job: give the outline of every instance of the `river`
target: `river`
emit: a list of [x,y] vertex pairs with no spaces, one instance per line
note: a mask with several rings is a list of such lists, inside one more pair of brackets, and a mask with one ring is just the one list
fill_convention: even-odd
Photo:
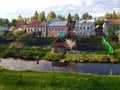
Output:
[[6,58],[7,59],[0,58],[0,66],[1,66],[7,69],[14,70],[27,70],[42,71],[60,72],[67,72],[82,73],[100,74],[101,75],[111,75],[109,74],[115,75],[119,75],[120,73],[120,64],[103,64],[97,63],[99,64],[93,63],[80,63],[68,62],[70,63],[64,62],[65,63],[61,62],[54,62],[42,60],[34,61],[28,61],[20,59]]

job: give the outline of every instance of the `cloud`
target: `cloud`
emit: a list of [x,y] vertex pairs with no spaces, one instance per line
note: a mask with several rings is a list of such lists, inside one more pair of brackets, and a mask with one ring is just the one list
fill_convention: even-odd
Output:
[[94,16],[100,16],[107,12],[120,11],[120,0],[11,0],[13,1],[9,0],[2,0],[0,4],[0,17],[11,18],[9,19],[14,18],[15,18],[19,15],[21,14],[24,18],[25,17],[33,15],[35,10],[39,11],[37,12],[44,11],[45,11],[46,15],[49,11],[54,11],[58,14],[63,14],[61,15],[67,16],[69,12],[70,13],[73,14],[77,13],[81,16],[83,13],[87,12],[93,15]]

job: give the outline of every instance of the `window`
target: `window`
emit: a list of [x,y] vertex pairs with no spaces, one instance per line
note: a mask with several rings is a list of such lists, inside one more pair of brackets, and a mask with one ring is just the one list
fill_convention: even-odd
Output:
[[76,28],[79,29],[79,27]]
[[85,27],[82,28],[85,29]]
[[86,28],[89,29],[89,27]]
[[79,28],[82,29],[82,27]]

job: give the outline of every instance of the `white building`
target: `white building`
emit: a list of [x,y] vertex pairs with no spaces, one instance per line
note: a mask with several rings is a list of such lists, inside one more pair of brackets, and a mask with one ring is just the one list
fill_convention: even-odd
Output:
[[94,20],[79,20],[77,21],[76,22],[75,26],[76,34],[79,36],[91,36],[95,35],[95,25]]

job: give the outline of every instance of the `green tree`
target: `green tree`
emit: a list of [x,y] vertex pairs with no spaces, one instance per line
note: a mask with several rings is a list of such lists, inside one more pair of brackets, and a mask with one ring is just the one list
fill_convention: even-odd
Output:
[[47,20],[48,21],[50,21],[56,17],[56,16],[55,12],[51,11],[48,13]]
[[120,33],[118,33],[118,39],[120,42]]
[[38,16],[38,21],[42,22],[45,21],[45,12],[43,11],[42,10]]
[[116,31],[118,31],[119,25],[117,23],[113,22],[109,25],[108,26],[107,30],[109,38],[113,40],[116,40],[117,36],[116,35]]
[[36,10],[33,17],[35,20],[38,20],[38,12]]
[[97,19],[95,19],[95,25],[102,25],[104,21],[104,17],[100,17]]
[[78,14],[74,14],[73,18],[71,19],[74,21],[79,20],[79,15]]
[[56,17],[62,20],[65,20],[65,17],[60,14],[59,13]]
[[11,25],[14,26],[16,26],[17,20],[16,19],[12,19],[11,21]]
[[16,29],[16,27],[15,26],[11,26],[10,29],[11,31],[12,29],[12,31]]
[[108,13],[107,12],[104,16],[104,18],[108,19],[112,19],[112,14]]
[[68,15],[67,21],[68,19],[68,22],[72,21],[72,17],[70,13]]
[[17,29],[19,30],[14,30],[13,33],[13,35],[17,38],[23,34],[23,30],[21,29]]
[[23,18],[20,14],[17,18],[17,21],[23,21]]
[[32,36],[29,34],[23,34],[17,38],[17,42],[23,43],[29,45],[27,44],[31,44],[33,40]]
[[112,15],[112,19],[117,19],[117,15],[115,11],[114,11]]
[[88,14],[90,13],[87,12],[83,14],[82,17],[83,19],[87,20],[92,19],[92,16]]

